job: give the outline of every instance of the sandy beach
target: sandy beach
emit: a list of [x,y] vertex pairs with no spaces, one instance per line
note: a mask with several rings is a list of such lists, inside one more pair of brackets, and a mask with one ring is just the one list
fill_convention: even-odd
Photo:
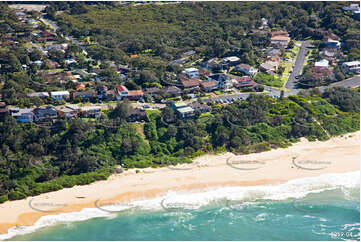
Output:
[[156,197],[165,194],[169,191],[198,191],[215,187],[228,186],[239,186],[268,185],[279,184],[297,178],[312,177],[328,173],[343,173],[360,170],[360,131],[339,137],[334,137],[324,142],[310,142],[304,139],[288,148],[282,148],[260,153],[236,156],[230,152],[217,155],[206,155],[196,158],[193,164],[182,165],[174,167],[154,168],[139,169],[138,173],[133,169],[120,174],[112,175],[107,181],[99,181],[89,185],[77,186],[16,201],[10,201],[0,204],[0,234],[7,233],[8,229],[16,226],[23,225],[27,226],[32,225],[42,216],[59,214],[59,213],[80,211],[84,208],[95,208],[95,201],[100,200],[104,203],[115,201],[121,201],[125,203],[130,201]]

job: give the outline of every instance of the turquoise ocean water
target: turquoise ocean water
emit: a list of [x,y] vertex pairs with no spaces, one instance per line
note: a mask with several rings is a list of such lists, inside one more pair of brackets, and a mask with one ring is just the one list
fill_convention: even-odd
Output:
[[327,175],[315,178],[297,179],[284,184],[273,186],[241,187],[226,187],[191,193],[170,193],[166,196],[146,201],[141,201],[126,205],[114,204],[98,208],[86,209],[79,213],[59,215],[45,218],[32,228],[24,228],[12,231],[13,236],[9,240],[360,240],[360,198],[359,171],[354,173]]

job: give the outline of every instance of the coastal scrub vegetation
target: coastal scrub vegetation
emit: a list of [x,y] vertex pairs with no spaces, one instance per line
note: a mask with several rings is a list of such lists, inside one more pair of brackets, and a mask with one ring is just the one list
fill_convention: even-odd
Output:
[[[278,147],[286,147],[303,136],[311,140],[326,140],[331,136],[338,135],[359,130],[359,104],[360,100],[359,89],[353,90],[339,87],[326,90],[322,95],[314,90],[302,92],[299,96],[275,99],[264,95],[251,95],[248,99],[224,106],[214,105],[213,110],[209,115],[197,119],[183,120],[175,119],[174,123],[164,123],[176,114],[169,107],[160,112],[149,113],[149,122],[144,123],[144,136],[137,131],[135,125],[120,119],[121,126],[115,128],[92,124],[84,120],[61,120],[51,127],[38,127],[31,123],[25,124],[18,123],[10,116],[0,123],[0,202],[19,199],[76,185],[81,185],[107,178],[119,165],[125,168],[137,168],[154,167],[191,162],[190,158],[206,152],[230,151],[236,153],[244,154],[263,151]],[[119,119],[116,112],[124,108],[120,107],[109,112],[109,116]]]

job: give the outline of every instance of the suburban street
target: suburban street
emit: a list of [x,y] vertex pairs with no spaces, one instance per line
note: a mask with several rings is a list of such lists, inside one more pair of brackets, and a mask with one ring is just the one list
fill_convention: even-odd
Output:
[[[86,48],[77,40],[71,36],[65,36],[66,39],[71,41],[72,42],[76,45],[78,46],[87,54]],[[57,25],[54,21],[47,19],[43,19],[45,18],[41,17],[41,20],[44,24],[48,23],[53,29],[55,33],[59,27]]]
[[302,74],[302,71],[306,57],[308,49],[308,48],[310,45],[311,44],[307,41],[302,41],[302,43],[295,62],[293,70],[290,74],[290,75],[285,87],[289,89],[295,89],[296,84],[297,80],[295,77]]
[[360,77],[359,75],[348,79],[338,82],[333,83],[328,86],[319,87],[320,90],[322,91],[328,88],[336,86],[346,87],[355,88],[360,86]]

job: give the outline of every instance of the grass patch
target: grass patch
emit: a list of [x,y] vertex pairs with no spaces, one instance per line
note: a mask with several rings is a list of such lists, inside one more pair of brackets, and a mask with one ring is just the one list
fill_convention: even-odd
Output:
[[155,114],[159,114],[160,115],[161,114],[161,110],[156,110],[158,109],[152,110],[146,109],[148,110],[145,110],[147,115],[150,116],[148,115]]
[[255,77],[254,79],[257,83],[262,84],[269,86],[278,87],[282,87],[283,85],[283,81],[279,78],[278,77],[263,73],[259,72]]
[[49,69],[47,70],[44,71],[50,73],[57,72],[61,72],[65,70],[63,69]]

